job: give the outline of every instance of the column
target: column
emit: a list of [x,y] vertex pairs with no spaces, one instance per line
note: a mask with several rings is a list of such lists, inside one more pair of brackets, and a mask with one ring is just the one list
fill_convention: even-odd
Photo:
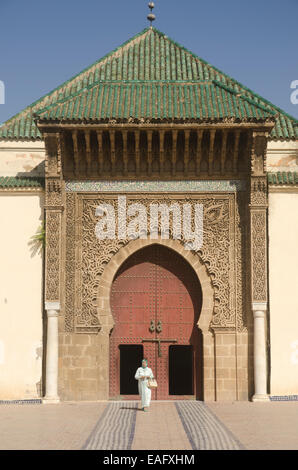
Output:
[[267,306],[265,302],[263,303],[253,303],[252,305],[254,324],[254,382],[255,392],[252,398],[253,402],[262,401],[269,401],[269,398],[267,394],[267,365],[266,342],[266,316]]
[[58,318],[60,307],[59,302],[46,302],[45,307],[47,314],[47,339],[46,362],[46,394],[42,401],[47,404],[53,404],[61,402],[58,395]]
[[252,135],[251,162],[250,189],[250,254],[251,276],[251,297],[254,328],[254,394],[252,398],[253,402],[260,401],[270,401],[267,392],[267,369],[266,330],[266,317],[268,298],[268,285],[267,244],[268,240],[267,221],[268,195],[268,190],[266,170],[266,156],[268,133],[266,132],[255,131]]
[[45,230],[46,234],[45,255],[45,309],[47,313],[47,338],[46,361],[46,393],[42,403],[59,403],[58,390],[58,316],[60,309],[61,276],[62,236],[62,231],[61,227],[62,223],[63,203],[63,184],[61,170],[61,156],[63,135],[59,134],[44,134],[46,154],[45,171],[46,178],[45,191]]

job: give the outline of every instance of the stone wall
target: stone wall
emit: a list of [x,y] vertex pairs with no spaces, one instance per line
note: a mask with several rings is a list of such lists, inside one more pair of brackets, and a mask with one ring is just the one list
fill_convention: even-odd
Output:
[[298,297],[297,293],[298,283],[298,189],[280,188],[269,193],[269,280],[270,302],[270,369],[271,395],[298,395]]
[[43,274],[42,257],[40,250],[40,245],[32,240],[42,222],[43,206],[43,192],[5,191],[0,191],[0,209],[1,219],[0,242],[0,399],[23,399],[36,398],[41,396],[43,334],[42,317]]
[[86,401],[106,400],[108,393],[108,378],[106,375],[106,371],[103,366],[109,358],[103,357],[106,350],[104,346],[105,339],[100,333],[97,335],[79,334],[59,333],[59,379],[58,392],[61,400]]

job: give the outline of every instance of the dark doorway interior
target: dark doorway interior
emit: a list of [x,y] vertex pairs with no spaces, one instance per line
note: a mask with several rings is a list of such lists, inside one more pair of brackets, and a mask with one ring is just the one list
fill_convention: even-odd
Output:
[[174,345],[169,347],[169,395],[193,395],[193,347],[191,346],[177,345],[179,346]]
[[141,366],[141,362],[143,358],[143,345],[119,345],[120,353],[120,395],[138,395],[138,382],[135,378],[135,374],[137,370],[137,368]]

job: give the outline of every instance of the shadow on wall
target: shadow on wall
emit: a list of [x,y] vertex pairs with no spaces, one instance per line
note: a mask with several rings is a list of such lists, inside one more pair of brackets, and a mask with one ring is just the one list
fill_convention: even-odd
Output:
[[[33,168],[28,166],[28,169],[29,170],[21,172],[23,171],[18,172],[16,176],[22,178],[24,178],[29,177],[27,178],[35,177],[44,178],[45,176],[45,160],[43,160],[43,161],[39,163],[34,167]],[[30,167],[30,171],[29,169]]]
[[[43,250],[45,246],[45,237],[44,214],[44,198],[42,195],[39,199],[40,209],[40,217],[39,215],[40,224],[37,229],[35,234],[33,233],[29,240],[28,244],[31,254],[32,259],[36,254],[43,255]],[[30,171],[26,172],[17,172],[16,178],[24,179],[25,178],[29,180],[32,178],[44,187],[45,162],[43,161]],[[34,184],[31,186],[34,187]]]

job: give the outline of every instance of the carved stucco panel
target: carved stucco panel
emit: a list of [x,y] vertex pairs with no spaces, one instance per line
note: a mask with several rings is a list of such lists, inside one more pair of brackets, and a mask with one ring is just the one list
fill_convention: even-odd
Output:
[[252,298],[254,302],[259,301],[267,302],[267,261],[266,244],[267,246],[266,213],[264,210],[256,210],[251,212],[251,243],[252,275]]
[[60,250],[61,218],[61,212],[49,211],[48,210],[46,218],[46,278],[45,301],[58,301],[60,298]]
[[[127,204],[139,202],[148,208],[152,202],[169,204],[175,202],[182,204],[189,203],[193,205],[197,203],[204,204],[204,240],[203,247],[197,254],[205,264],[212,281],[215,293],[215,305],[212,326],[235,326],[236,314],[239,326],[243,328],[242,310],[243,306],[242,291],[242,277],[243,271],[240,266],[242,262],[240,213],[235,224],[235,193],[230,195],[196,196],[191,197],[172,195],[153,196],[147,195],[127,196]],[[107,195],[100,197],[93,195],[74,195],[67,195],[66,290],[66,329],[71,332],[75,327],[90,330],[99,326],[97,312],[97,295],[99,280],[104,268],[121,247],[127,244],[130,240],[98,240],[95,235],[95,227],[99,219],[94,213],[99,204],[108,203],[114,207],[117,222],[117,195]],[[182,238],[180,242],[184,244],[186,240]],[[173,228],[170,224],[170,235]]]

